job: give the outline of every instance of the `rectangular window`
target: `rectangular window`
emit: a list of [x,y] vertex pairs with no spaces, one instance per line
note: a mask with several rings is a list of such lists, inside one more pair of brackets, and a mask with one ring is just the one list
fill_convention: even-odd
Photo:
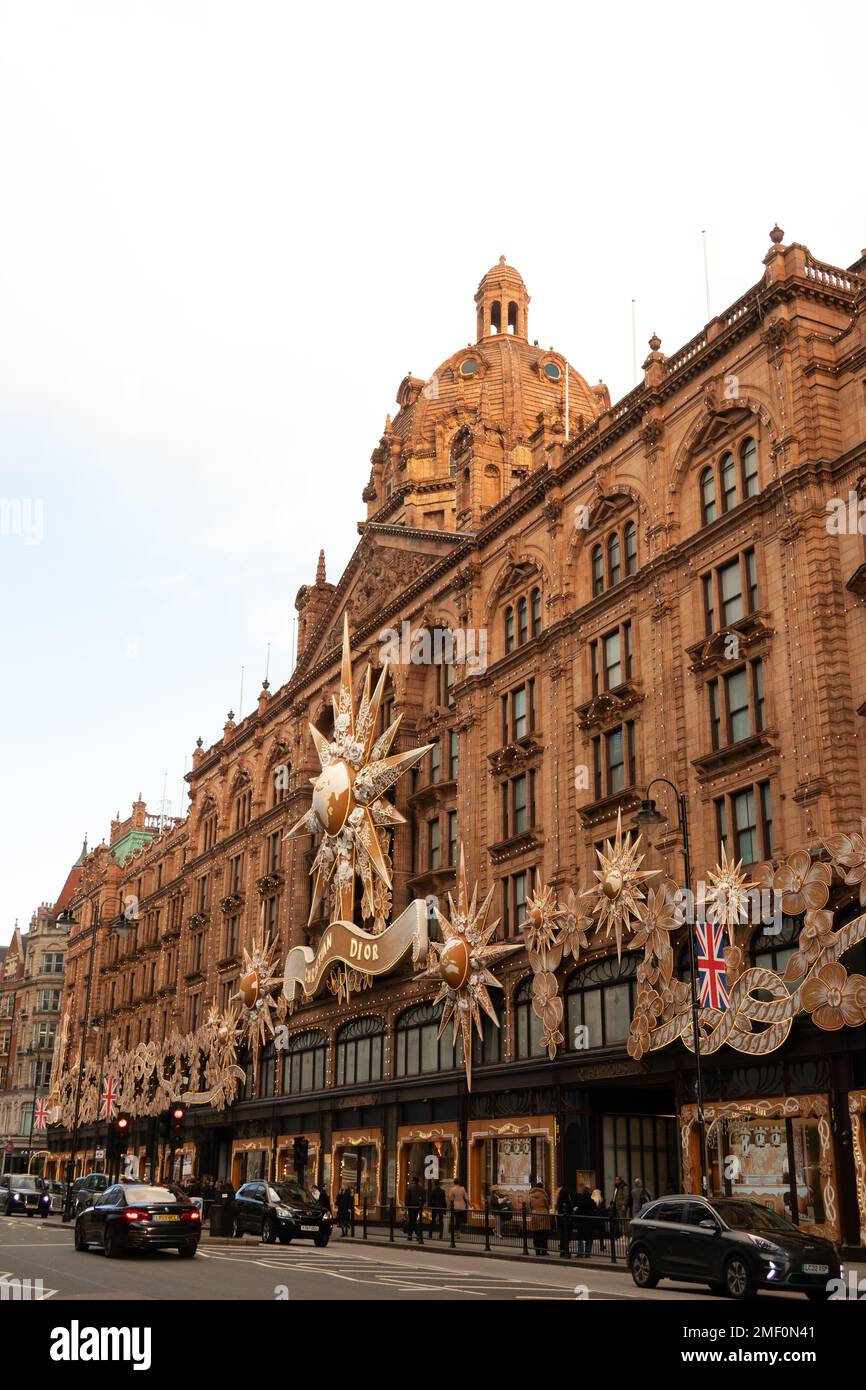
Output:
[[622,790],[625,785],[625,773],[623,729],[619,727],[605,735],[606,750],[607,786],[607,795],[612,795]]
[[437,739],[433,744],[430,754],[430,777],[431,783],[439,783],[441,779],[441,748],[440,741]]
[[760,784],[760,789],[762,816],[762,826],[764,838],[764,856],[769,859],[774,853],[773,830],[773,817],[770,782]]
[[755,798],[753,789],[749,788],[743,791],[735,793],[731,798],[735,839],[735,855],[745,863],[754,863],[760,858],[755,811]]
[[268,840],[267,863],[267,871],[271,873],[278,871],[280,867],[281,844],[282,840],[282,832],[277,830],[270,835]]
[[428,821],[428,866],[431,870],[440,868],[440,827],[438,818]]
[[721,720],[719,682],[716,678],[708,683],[708,690],[710,714],[711,737],[712,749],[717,750],[721,745]]
[[598,642],[595,641],[590,644],[591,662],[591,671],[592,693],[595,697],[599,692],[599,667]]
[[600,800],[603,794],[602,785],[601,736],[596,736],[593,740],[593,763],[594,785],[594,796],[596,800]]
[[512,800],[513,816],[512,833],[516,835],[524,833],[527,828],[527,778],[525,774],[514,779],[512,783]]
[[458,776],[459,766],[459,733],[455,730],[451,730],[449,736],[449,776],[451,780],[456,780]]
[[455,809],[448,812],[448,861],[449,865],[455,865],[457,861],[458,840],[457,819],[457,813]]
[[758,604],[757,562],[755,550],[751,548],[745,555],[748,602],[749,613],[756,612]]
[[242,877],[243,855],[239,854],[232,857],[230,861],[229,889],[230,893],[235,894],[241,891]]
[[765,727],[764,662],[759,659],[752,664],[753,697],[755,714],[755,726],[757,731],[763,731]]
[[525,737],[528,731],[527,692],[526,686],[522,686],[512,692],[512,733],[513,739],[517,740]]
[[619,629],[603,638],[604,660],[604,681],[606,690],[613,689],[622,683],[623,675],[621,655],[621,635]]
[[514,921],[517,928],[521,926],[524,920],[527,894],[527,886],[528,876],[526,872],[515,874],[513,879],[514,885]]
[[715,611],[714,600],[713,579],[713,575],[705,575],[702,581],[706,631],[709,635],[715,631]]
[[728,626],[742,619],[744,615],[742,580],[740,563],[738,559],[721,568],[718,572],[722,625]]
[[750,736],[751,732],[751,723],[749,701],[749,682],[746,667],[725,677],[725,686],[728,717],[728,734],[730,742],[737,742]]

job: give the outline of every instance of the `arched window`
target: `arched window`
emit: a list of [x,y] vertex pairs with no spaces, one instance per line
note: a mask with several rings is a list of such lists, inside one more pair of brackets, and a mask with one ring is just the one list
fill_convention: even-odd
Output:
[[320,1030],[312,1029],[292,1036],[288,1041],[284,1072],[284,1092],[293,1094],[323,1090],[327,1081],[327,1059],[328,1043],[326,1034]]
[[541,593],[540,588],[536,587],[531,592],[532,633],[533,639],[540,634],[542,627]]
[[252,811],[252,789],[247,782],[236,793],[234,804],[233,829],[237,830],[245,828],[250,822]]
[[505,634],[505,650],[507,654],[513,651],[515,646],[515,636],[514,613],[513,607],[509,605],[505,610],[504,618]]
[[619,583],[622,577],[621,564],[621,549],[619,535],[613,531],[608,540],[609,585],[613,586]]
[[[775,931],[775,923],[771,924],[769,930],[763,930],[753,938],[751,947],[754,966],[769,969],[784,975],[788,960],[796,952],[798,937],[803,925],[803,916],[793,916],[783,915],[780,931]],[[773,996],[762,991],[760,996],[769,1000]]]
[[597,596],[604,592],[604,567],[602,546],[599,544],[593,548],[592,555],[592,590],[593,596]]
[[509,334],[515,334],[517,327],[518,306],[514,301],[510,301],[508,307],[508,317],[507,324]]
[[514,1003],[516,1057],[523,1058],[546,1056],[546,1049],[542,1042],[542,1026],[541,1021],[532,1009],[532,989],[533,977],[529,976],[515,990]]
[[625,566],[626,576],[635,575],[638,566],[637,559],[637,533],[635,523],[631,521],[626,524],[624,532]]
[[633,952],[623,955],[621,962],[613,956],[603,958],[574,973],[569,980],[566,991],[566,1035],[569,1047],[578,1050],[623,1044],[627,1039],[630,1021],[634,1008],[636,988],[636,974],[640,954]]
[[499,334],[501,331],[501,301],[495,300],[491,307],[491,323],[490,328],[491,334]]
[[720,472],[722,503],[722,509],[725,514],[737,505],[736,467],[733,454],[728,452],[723,455],[720,464]]
[[519,646],[524,645],[528,639],[528,609],[526,597],[522,597],[518,600],[517,607],[517,642]]
[[424,1074],[453,1069],[462,1064],[462,1041],[459,1037],[456,1048],[451,1044],[452,1030],[450,1025],[437,1042],[437,1034],[441,1018],[441,1006],[434,1007],[429,1001],[409,1009],[399,1016],[395,1030],[395,1073],[398,1077]]
[[468,427],[462,427],[455,435],[451,445],[449,464],[449,471],[452,476],[457,473],[460,461],[472,445],[472,434]]
[[715,480],[712,468],[707,466],[700,475],[700,485],[702,524],[707,525],[716,520],[717,514],[716,489]]
[[742,474],[743,497],[747,498],[757,495],[759,488],[757,461],[757,447],[755,439],[748,436],[741,445],[740,454]]
[[386,1027],[384,1018],[376,1016],[365,1016],[351,1021],[338,1031],[336,1039],[336,1085],[341,1086],[380,1081],[384,1075],[384,1064]]
[[271,767],[271,806],[276,806],[284,801],[290,788],[291,772],[291,765],[283,761],[278,761]]

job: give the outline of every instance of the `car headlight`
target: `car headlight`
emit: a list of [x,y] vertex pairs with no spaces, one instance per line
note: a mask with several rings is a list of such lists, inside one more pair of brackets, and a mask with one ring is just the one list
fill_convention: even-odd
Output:
[[18,1193],[13,1193],[12,1196],[12,1200],[16,1202],[20,1201],[20,1197]]
[[276,1206],[275,1211],[276,1215],[281,1218],[286,1218],[292,1215],[291,1211],[286,1206]]
[[781,1256],[783,1253],[776,1245],[762,1237],[749,1233],[749,1239],[763,1252],[775,1256]]
[[322,1224],[324,1224],[331,1221],[332,1218],[330,1213],[325,1212],[322,1217]]

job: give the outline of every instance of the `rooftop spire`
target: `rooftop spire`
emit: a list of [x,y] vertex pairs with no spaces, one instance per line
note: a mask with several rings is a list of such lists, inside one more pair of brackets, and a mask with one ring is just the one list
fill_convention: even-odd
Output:
[[322,587],[326,581],[325,553],[323,548],[320,551],[316,574],[316,583],[317,587]]

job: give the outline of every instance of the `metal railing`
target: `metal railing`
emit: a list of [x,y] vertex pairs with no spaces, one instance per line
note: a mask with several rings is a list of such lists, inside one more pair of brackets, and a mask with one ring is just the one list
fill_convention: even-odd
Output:
[[614,1264],[625,1260],[627,1255],[629,1218],[603,1211],[594,1216],[532,1211],[525,1202],[506,1208],[494,1208],[486,1203],[481,1208],[455,1209],[452,1203],[437,1208],[400,1205],[394,1202],[377,1205],[364,1200],[343,1219],[335,1212],[334,1219],[335,1230],[359,1239],[392,1243],[411,1242],[452,1247],[475,1247],[486,1252],[501,1250],[519,1254],[558,1255],[563,1258],[594,1258]]

